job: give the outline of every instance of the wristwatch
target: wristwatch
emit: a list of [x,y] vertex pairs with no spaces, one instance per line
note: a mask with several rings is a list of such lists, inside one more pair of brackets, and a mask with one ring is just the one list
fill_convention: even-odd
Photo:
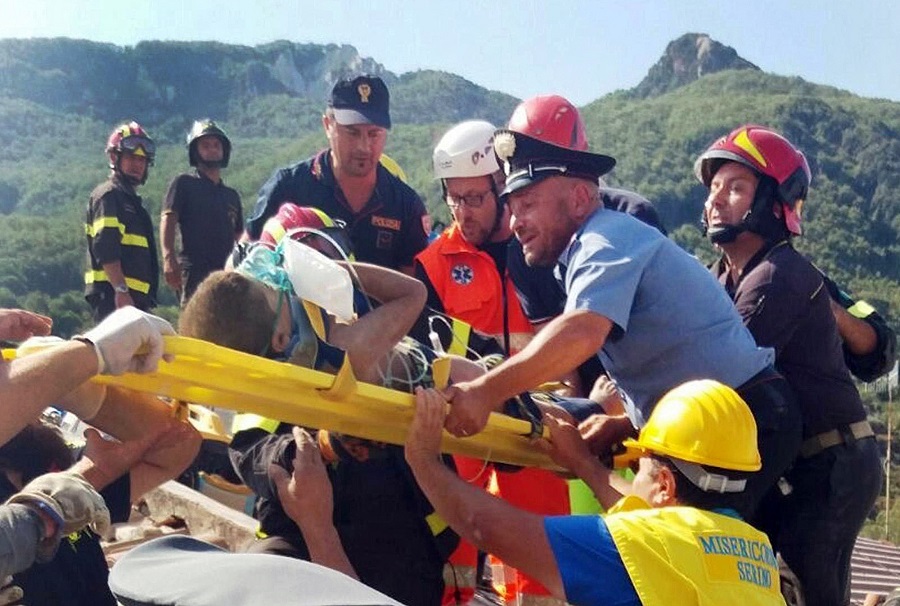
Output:
[[116,293],[124,294],[128,294],[129,293],[129,289],[127,285],[128,284],[122,284],[113,286]]

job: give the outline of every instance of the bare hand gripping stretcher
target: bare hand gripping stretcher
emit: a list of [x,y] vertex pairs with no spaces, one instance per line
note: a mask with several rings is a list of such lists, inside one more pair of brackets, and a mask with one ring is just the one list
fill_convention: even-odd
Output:
[[[166,336],[165,353],[175,356],[172,362],[160,361],[158,371],[148,374],[126,374],[119,376],[96,376],[91,381],[171,398],[251,413],[294,424],[328,430],[367,439],[403,445],[414,413],[414,398],[411,394],[357,381],[348,362],[334,375],[244,353],[187,337]],[[515,465],[559,469],[553,462],[530,443],[528,436],[531,430],[530,422],[493,413],[484,431],[472,437],[456,438],[445,431],[442,442],[442,451]],[[434,377],[436,385],[445,385],[449,374],[449,359],[438,359],[434,364]],[[6,350],[3,357],[15,357],[15,351]]]

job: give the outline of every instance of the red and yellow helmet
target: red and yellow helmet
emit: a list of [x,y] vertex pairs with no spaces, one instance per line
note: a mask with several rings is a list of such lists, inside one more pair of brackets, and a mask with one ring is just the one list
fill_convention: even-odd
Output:
[[[791,234],[801,235],[801,206],[807,195],[811,179],[811,172],[804,154],[783,136],[771,129],[755,125],[744,125],[714,142],[696,161],[694,167],[695,174],[704,186],[709,187],[714,175],[725,162],[732,161],[746,166],[759,175],[771,178],[775,184],[775,200],[758,200],[762,204],[768,204],[770,213],[775,204],[780,204],[784,225]],[[762,211],[755,201],[752,212]]]
[[106,149],[107,153],[113,152],[120,153],[124,152],[148,158],[148,164],[152,164],[156,151],[156,146],[153,140],[140,124],[135,121],[131,121],[119,125],[113,130],[108,138]]
[[[146,180],[149,173],[149,168],[153,163],[156,151],[156,146],[153,140],[140,124],[135,121],[119,124],[109,135],[106,146],[109,163],[109,168],[118,173],[121,177],[135,185],[143,184]],[[121,155],[124,153],[146,158],[146,165],[140,178],[133,177],[122,173],[119,166]]]
[[[264,224],[259,241],[270,248],[274,248],[286,236],[310,245],[332,258],[341,259],[347,256],[352,260],[352,253],[349,240],[342,222],[336,221],[320,209],[312,207],[302,207],[292,202],[285,202],[279,208],[278,212]],[[336,244],[340,251],[332,250]],[[326,240],[321,242],[316,240]]]

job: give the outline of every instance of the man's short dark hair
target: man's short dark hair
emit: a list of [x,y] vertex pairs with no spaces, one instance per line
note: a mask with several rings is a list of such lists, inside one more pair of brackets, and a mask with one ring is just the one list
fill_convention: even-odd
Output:
[[275,321],[275,314],[266,295],[266,286],[237,272],[218,271],[211,274],[201,283],[181,314],[179,322],[180,335],[206,340],[232,349],[261,356],[269,347]]
[[73,455],[58,428],[36,421],[29,425],[0,447],[0,470],[16,472],[21,475],[22,483],[26,484],[36,477],[52,471],[61,471],[66,469],[74,462]]

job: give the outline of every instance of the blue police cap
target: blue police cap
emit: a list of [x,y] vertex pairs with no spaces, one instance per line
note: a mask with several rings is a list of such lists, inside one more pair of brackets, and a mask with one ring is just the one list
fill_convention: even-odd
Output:
[[506,175],[506,185],[500,196],[505,196],[553,176],[563,176],[586,179],[596,182],[600,177],[612,170],[616,163],[615,159],[609,156],[571,149],[551,144],[512,130],[500,129],[495,133],[494,147]]
[[343,125],[366,124],[373,124],[388,129],[392,126],[389,111],[389,92],[383,80],[379,77],[364,74],[353,78],[342,78],[335,83],[328,104],[333,110],[337,123]]

